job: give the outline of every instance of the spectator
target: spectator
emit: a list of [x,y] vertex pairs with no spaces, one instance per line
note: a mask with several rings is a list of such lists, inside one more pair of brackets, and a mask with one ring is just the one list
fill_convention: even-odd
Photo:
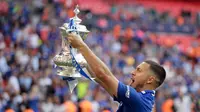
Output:
[[0,72],[4,75],[8,72],[9,72],[10,68],[7,63],[7,61],[5,57],[4,58],[4,54],[3,49],[0,49],[0,66],[1,64],[0,68]]
[[190,96],[183,93],[183,91],[179,90],[178,95],[179,95],[178,98],[177,97],[174,101],[175,108],[177,109],[177,112],[191,112],[191,108],[192,104]]
[[[42,102],[41,107],[41,111],[44,112],[52,112],[54,107],[53,102],[51,97],[49,96],[50,97],[46,97],[48,98],[44,100],[46,101]],[[70,111],[69,110],[69,112],[70,112]]]

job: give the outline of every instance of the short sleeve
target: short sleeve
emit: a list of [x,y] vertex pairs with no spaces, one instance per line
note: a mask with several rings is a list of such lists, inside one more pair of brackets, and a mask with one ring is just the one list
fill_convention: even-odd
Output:
[[129,86],[124,84],[121,82],[119,82],[118,85],[117,96],[113,98],[115,99],[113,100],[120,102],[122,101],[124,103],[131,104],[135,103],[133,104],[137,104],[142,101],[140,101],[141,99],[141,97],[135,89]]

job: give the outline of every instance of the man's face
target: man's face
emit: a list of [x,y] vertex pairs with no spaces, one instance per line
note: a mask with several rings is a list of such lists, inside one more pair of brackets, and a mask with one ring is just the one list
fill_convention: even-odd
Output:
[[136,67],[136,69],[132,71],[131,83],[130,86],[134,87],[138,92],[140,89],[141,88],[146,84],[149,77],[150,77],[149,73],[150,73],[149,67],[150,69],[150,65],[144,62],[142,63]]

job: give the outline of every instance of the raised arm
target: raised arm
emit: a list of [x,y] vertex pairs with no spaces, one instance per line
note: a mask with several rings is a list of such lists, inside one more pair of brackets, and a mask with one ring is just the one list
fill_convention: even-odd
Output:
[[108,93],[112,96],[117,96],[118,81],[115,76],[114,76],[106,65],[93,53],[87,45],[83,42],[81,38],[73,34],[68,34],[67,38],[68,38],[69,43],[75,48],[77,48],[82,55],[83,55],[86,60],[88,64],[88,69],[91,74],[91,71],[94,76],[95,74],[95,79]]
[[89,65],[88,65],[86,69],[87,69],[90,74],[94,79],[97,83],[98,83],[106,90],[108,90],[108,86],[107,88],[106,84],[103,83],[100,79],[96,77],[95,73],[94,73]]

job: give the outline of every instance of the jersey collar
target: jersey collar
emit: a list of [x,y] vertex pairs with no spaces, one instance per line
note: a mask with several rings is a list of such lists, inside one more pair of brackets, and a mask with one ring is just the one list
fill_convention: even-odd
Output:
[[143,94],[150,93],[151,93],[153,97],[154,95],[155,97],[155,90],[145,90],[140,92]]

